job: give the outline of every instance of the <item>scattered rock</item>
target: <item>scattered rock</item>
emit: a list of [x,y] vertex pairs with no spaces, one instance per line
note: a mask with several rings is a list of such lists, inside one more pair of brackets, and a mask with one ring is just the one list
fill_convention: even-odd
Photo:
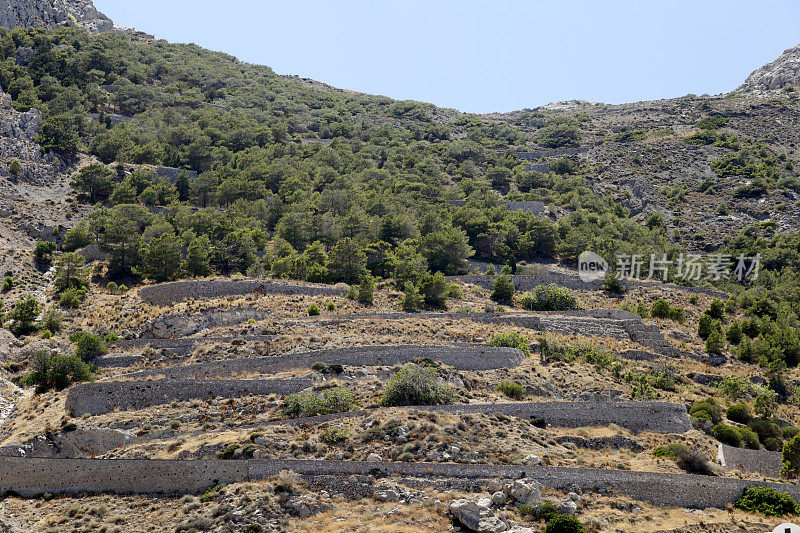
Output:
[[452,516],[462,525],[472,531],[478,533],[498,533],[507,531],[509,527],[504,521],[496,517],[492,508],[492,500],[488,498],[480,498],[476,500],[461,499],[451,502],[449,509]]

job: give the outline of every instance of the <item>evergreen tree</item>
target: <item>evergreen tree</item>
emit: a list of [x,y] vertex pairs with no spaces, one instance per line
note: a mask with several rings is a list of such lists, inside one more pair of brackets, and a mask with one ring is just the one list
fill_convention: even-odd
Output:
[[201,235],[193,240],[188,247],[186,268],[189,273],[195,276],[207,276],[210,272],[210,266],[211,244],[210,239],[205,235]]
[[173,235],[164,234],[151,240],[142,252],[143,260],[143,264],[141,268],[141,273],[149,279],[159,282],[174,280],[177,276],[181,265],[180,241]]
[[107,199],[114,186],[115,173],[103,165],[98,164],[94,164],[85,167],[78,172],[73,178],[70,185],[76,190],[88,196],[91,203]]

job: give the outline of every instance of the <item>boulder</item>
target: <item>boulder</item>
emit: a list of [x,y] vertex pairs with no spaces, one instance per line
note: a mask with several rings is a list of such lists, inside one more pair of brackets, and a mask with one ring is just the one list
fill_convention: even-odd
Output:
[[538,506],[541,496],[541,487],[539,483],[531,480],[516,480],[507,487],[506,493],[517,502],[520,504],[524,504]]
[[509,530],[508,525],[502,520],[494,515],[494,511],[491,506],[493,502],[488,498],[480,498],[476,500],[461,499],[451,502],[449,509],[451,514],[458,522],[471,531],[478,533],[500,533]]

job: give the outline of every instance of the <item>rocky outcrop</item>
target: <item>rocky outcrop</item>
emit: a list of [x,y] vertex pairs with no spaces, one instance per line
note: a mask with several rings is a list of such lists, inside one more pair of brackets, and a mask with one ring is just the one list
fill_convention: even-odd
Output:
[[82,27],[95,32],[110,31],[114,29],[114,24],[109,18],[97,10],[91,0],[0,0],[0,25],[9,28],[27,28],[32,27],[51,28],[59,26],[69,26]]
[[754,71],[738,89],[758,89],[765,90],[780,89],[789,85],[800,85],[800,45],[787,50],[776,60]]

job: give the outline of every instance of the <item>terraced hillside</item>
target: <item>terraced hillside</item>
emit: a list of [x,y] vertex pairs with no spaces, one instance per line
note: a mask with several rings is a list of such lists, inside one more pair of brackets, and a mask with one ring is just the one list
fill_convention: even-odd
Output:
[[[37,2],[46,17],[12,1],[0,6],[10,31],[0,28],[0,495],[0,531],[460,531],[528,533],[575,519],[588,531],[768,531],[780,515],[800,514],[800,369],[800,180],[797,176],[800,114],[794,49],[755,73],[736,92],[612,106],[569,101],[503,115],[477,115],[333,88],[190,45],[178,45],[115,27],[86,0],[66,2]],[[622,255],[668,260],[673,267],[663,277],[646,264],[639,279],[580,279],[574,262],[589,249],[615,266]],[[687,279],[678,270],[698,254],[714,253],[730,272]],[[737,281],[732,267],[743,257],[758,258],[757,276]]]
[[[702,342],[691,328],[714,297],[660,284],[642,284],[620,298],[601,291],[575,291],[583,311],[534,312],[512,307],[500,313],[477,311],[489,303],[489,289],[467,282],[460,286],[463,296],[452,305],[473,312],[396,313],[399,294],[387,284],[376,288],[371,306],[321,286],[241,279],[197,281],[149,286],[122,294],[92,293],[65,329],[125,334],[96,356],[94,381],[65,388],[13,396],[14,410],[2,426],[0,491],[16,495],[1,502],[7,528],[112,527],[116,520],[137,531],[196,527],[232,530],[256,524],[266,530],[304,530],[331,520],[355,529],[398,522],[409,530],[441,530],[449,516],[478,531],[536,531],[538,521],[518,510],[551,501],[598,532],[610,529],[664,530],[665,525],[738,523],[745,531],[763,525],[749,514],[710,510],[688,515],[684,508],[722,508],[738,499],[746,486],[772,484],[800,498],[800,490],[774,471],[748,470],[745,464],[714,466],[718,443],[687,410],[687,405],[719,393],[712,377],[719,374],[755,379],[751,365],[729,358],[713,367],[699,353]],[[662,297],[687,303],[685,322],[647,319],[620,309],[628,298],[650,302]],[[72,350],[59,341],[13,342],[7,370],[24,372],[23,361],[38,349]],[[700,455],[692,468],[682,458],[652,453],[682,445]],[[778,415],[787,424],[800,422],[792,407],[781,406]],[[204,315],[212,318],[180,337],[181,320],[197,322]],[[57,496],[43,507],[28,497],[46,493]],[[661,343],[630,333],[650,328]],[[118,501],[101,495],[76,497],[87,492],[124,494]],[[365,496],[373,501],[369,517],[360,516]],[[78,505],[76,513],[65,511],[70,501]],[[471,523],[481,513],[484,526]],[[308,316],[315,304],[321,314]]]

